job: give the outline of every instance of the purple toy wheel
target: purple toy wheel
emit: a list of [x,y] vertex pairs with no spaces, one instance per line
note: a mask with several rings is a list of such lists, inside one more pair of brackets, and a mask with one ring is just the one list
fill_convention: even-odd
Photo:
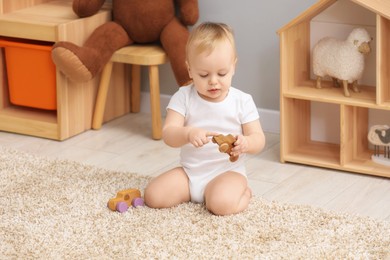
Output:
[[133,198],[132,205],[133,207],[144,206],[144,200],[141,198],[135,198],[134,200]]
[[116,206],[116,210],[121,213],[122,213],[127,211],[129,207],[126,202],[118,202]]

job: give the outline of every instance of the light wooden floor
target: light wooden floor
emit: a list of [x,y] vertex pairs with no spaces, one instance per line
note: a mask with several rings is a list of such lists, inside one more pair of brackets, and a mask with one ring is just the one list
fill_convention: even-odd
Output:
[[[248,156],[247,165],[249,181],[255,195],[263,197],[268,200],[291,203],[312,205],[339,212],[345,212],[367,216],[390,221],[390,179],[369,176],[287,163],[283,164],[279,162],[279,135],[266,132],[267,145],[263,152],[254,156]],[[150,114],[129,114],[125,116],[107,123],[98,131],[91,130],[62,142],[55,141],[4,132],[0,132],[0,146],[8,147],[40,155],[78,161],[108,169],[139,173],[137,174],[154,176],[178,164],[179,149],[170,148],[161,141],[155,141],[150,138],[151,134]]]

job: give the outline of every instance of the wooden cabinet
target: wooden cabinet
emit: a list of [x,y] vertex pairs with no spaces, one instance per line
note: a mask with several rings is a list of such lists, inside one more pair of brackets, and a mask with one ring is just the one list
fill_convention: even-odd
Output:
[[[369,6],[369,10],[376,16],[375,32],[376,46],[376,66],[375,85],[362,86],[360,93],[351,92],[352,97],[345,97],[341,89],[332,87],[329,81],[322,89],[315,89],[315,81],[310,75],[311,49],[310,45],[311,19],[338,1],[320,1],[290,23],[278,31],[280,36],[281,76],[280,81],[281,143],[281,161],[298,163],[340,170],[381,176],[390,177],[390,167],[374,163],[371,159],[373,152],[367,140],[370,114],[374,111],[384,113],[390,118],[390,22],[390,5],[378,6],[377,2],[373,0],[373,6]],[[331,127],[340,134],[337,142],[320,141],[312,139],[313,123],[313,108],[316,104],[324,107],[324,113],[334,113],[333,118],[329,123]],[[366,1],[368,6],[371,1]]]
[[[5,63],[3,52],[0,52],[0,130],[59,140],[63,140],[91,128],[93,110],[95,101],[99,77],[86,83],[75,83],[70,81],[58,70],[56,74],[57,111],[48,111],[12,105],[9,100]],[[72,12],[72,0],[57,0],[53,1],[43,0],[0,0],[0,36],[12,37],[53,42],[64,40],[73,42],[81,45],[97,26],[111,19],[111,10],[110,5],[105,5],[99,13],[91,17],[80,19]],[[118,64],[114,69],[112,83],[115,87],[108,101],[105,120],[109,120],[129,112],[129,91],[126,86],[128,83],[127,68]]]

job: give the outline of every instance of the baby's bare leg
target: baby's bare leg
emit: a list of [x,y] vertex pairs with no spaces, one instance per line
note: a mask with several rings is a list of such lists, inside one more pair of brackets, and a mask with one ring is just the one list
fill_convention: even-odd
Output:
[[182,167],[178,167],[168,171],[153,179],[150,182],[147,186],[144,192],[144,199],[146,205],[152,208],[169,208],[190,200],[189,183],[188,178]]
[[206,186],[205,193],[205,201],[207,209],[214,214],[219,215],[226,215],[238,213],[246,209],[252,196],[252,193],[247,183],[247,179],[242,175],[238,173],[234,172],[227,172],[220,175],[215,178]]

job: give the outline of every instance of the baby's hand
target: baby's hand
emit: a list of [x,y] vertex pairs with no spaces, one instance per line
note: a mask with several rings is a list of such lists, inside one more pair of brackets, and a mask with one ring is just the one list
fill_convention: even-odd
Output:
[[239,135],[235,138],[237,139],[232,150],[231,155],[234,156],[238,156],[243,153],[246,153],[248,150],[249,145],[246,137],[242,135]]
[[190,143],[195,147],[201,147],[211,141],[209,137],[216,135],[216,133],[210,132],[200,128],[193,128],[189,131],[188,138]]

